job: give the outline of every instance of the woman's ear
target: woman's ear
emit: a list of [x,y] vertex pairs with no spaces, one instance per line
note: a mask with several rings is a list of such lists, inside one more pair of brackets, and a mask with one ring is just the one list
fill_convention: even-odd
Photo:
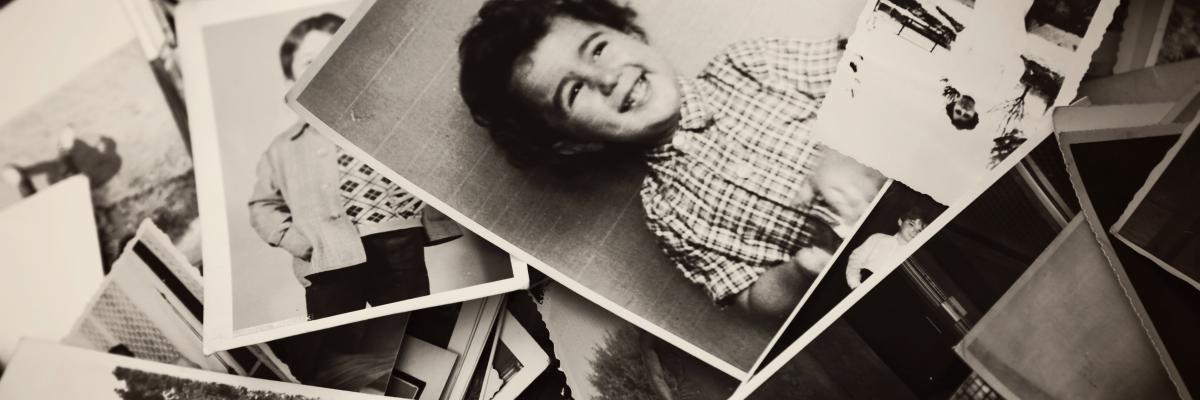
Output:
[[605,148],[604,143],[598,142],[582,142],[570,140],[563,140],[555,143],[552,147],[553,151],[561,155],[569,156],[579,154],[597,152],[602,150]]

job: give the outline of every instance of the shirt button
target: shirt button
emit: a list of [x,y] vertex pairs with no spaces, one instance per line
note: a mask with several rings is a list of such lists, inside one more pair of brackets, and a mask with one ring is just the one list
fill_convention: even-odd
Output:
[[318,156],[324,156],[330,153],[329,152],[327,149],[319,149],[317,152]]
[[335,220],[339,218],[340,218],[341,214],[340,212],[334,211],[329,214],[329,219],[331,220]]

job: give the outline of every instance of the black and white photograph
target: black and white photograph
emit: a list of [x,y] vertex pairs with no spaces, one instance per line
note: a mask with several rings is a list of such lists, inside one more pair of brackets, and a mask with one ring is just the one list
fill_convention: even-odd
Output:
[[[271,1],[236,7],[232,1],[184,3],[175,8],[191,132],[203,219],[206,300],[205,351],[223,350],[318,330],[340,344],[360,334],[388,336],[382,343],[400,340],[390,332],[402,329],[406,319],[397,313],[489,296],[525,286],[524,268],[512,262],[506,253],[464,229],[437,210],[398,186],[376,163],[331,142],[285,107],[284,94],[336,33],[358,2],[313,0],[303,2]],[[328,328],[373,318],[366,327]]]
[[[1069,104],[1111,17],[1116,0],[1057,1],[1045,0],[963,2],[959,0],[878,1],[868,5],[839,65],[839,71],[815,126],[819,141],[946,205],[969,200],[965,195],[984,182],[990,171],[1016,162],[1003,163],[1012,154],[1022,155],[1050,133],[1049,107]],[[1085,30],[1074,34],[1080,24]]]
[[423,400],[452,399],[471,399],[476,386],[476,372],[487,363],[492,342],[492,333],[502,318],[505,294],[482,299],[430,308],[412,312],[407,329],[403,333],[403,341],[388,381],[386,394],[390,396]]
[[403,186],[433,204],[445,205],[447,214],[564,285],[640,327],[736,377],[743,378],[815,278],[874,201],[887,177],[814,141],[810,130],[862,3],[768,2],[752,8],[719,2],[493,1],[450,3],[427,1],[369,2],[348,22],[352,30],[336,34],[332,47],[289,94],[292,106],[312,125],[373,157],[401,177]]
[[[1056,398],[1074,396],[1093,398],[1179,398],[1178,394],[1153,344],[1142,328],[1134,310],[1082,214],[1078,214],[1030,268],[960,342],[955,348],[965,362],[1005,398]],[[1084,353],[1099,354],[1096,359],[1077,356]],[[1101,313],[1088,312],[1097,309],[1106,310]],[[1090,349],[1105,349],[1101,353]]]
[[[58,341],[69,334],[78,315],[85,309],[104,278],[98,239],[95,228],[89,186],[86,177],[76,176],[60,182],[14,204],[0,209],[0,254],[4,255],[5,278],[0,280],[0,321],[4,321],[0,334],[0,366],[8,364],[20,338],[27,337]],[[46,251],[47,238],[53,238],[53,251]]]
[[1200,166],[1200,148],[1194,134],[1198,124],[1194,122],[1188,127],[1175,145],[1152,172],[1145,185],[1140,189],[1111,230],[1115,236],[1134,250],[1200,290],[1200,231],[1200,214],[1192,207],[1200,198],[1200,178],[1194,173]]
[[473,400],[550,399],[604,400],[610,399],[727,399],[739,382],[678,348],[631,324],[554,281],[533,272],[531,289],[507,294],[503,315],[492,335],[490,358],[480,365],[475,376],[475,389],[466,397]]
[[1155,59],[1152,65],[1173,63],[1200,57],[1200,2],[1193,0],[1167,0],[1167,15],[1159,29],[1151,50]]
[[911,244],[947,207],[895,181],[889,184],[872,210],[852,236],[837,253],[827,269],[820,274],[774,343],[759,365],[769,361],[806,331],[816,326],[817,321],[831,311],[851,293],[871,277],[881,278],[900,266],[917,248]]
[[[300,359],[276,352],[282,343],[257,344],[208,354],[203,352],[203,279],[196,265],[191,265],[163,233],[147,219],[141,226],[100,286],[95,291],[87,308],[82,312],[69,333],[61,340],[64,344],[164,363],[239,375],[355,391],[372,390],[365,385],[356,386],[355,382],[338,382],[307,379],[297,364]],[[382,361],[378,378],[386,373],[394,358]],[[399,340],[383,353],[392,358]],[[321,351],[309,351],[314,358],[321,357]],[[370,376],[370,372],[359,369],[357,373]],[[373,389],[375,393],[384,393],[381,387]],[[334,369],[339,367],[331,364],[323,368]]]
[[[1164,31],[1163,27],[1169,16],[1173,0],[1130,0],[1119,6],[1110,29],[1117,28],[1120,32],[1112,72],[1117,73],[1123,73],[1155,65],[1157,56],[1152,52],[1155,41],[1160,41]],[[1123,17],[1120,21],[1115,19]]]
[[[1054,166],[1051,160],[1030,158],[999,180],[890,274],[875,274],[859,285],[868,289],[855,291],[832,312],[807,313],[804,306],[793,322],[828,326],[822,330],[790,329],[798,340],[779,341],[785,345],[750,381],[740,387],[734,398],[776,398],[798,392],[814,398],[848,398],[977,399],[1061,397],[1063,393],[1128,394],[1117,398],[1155,398],[1174,391],[1149,338],[1135,321],[1137,316],[1107,263],[1080,263],[1078,268],[1089,268],[1087,280],[1055,270],[1051,278],[1036,278],[1042,291],[1012,300],[1014,288],[1025,288],[1031,271],[1046,271],[1044,258],[1055,253],[1056,243],[1066,225],[1061,207],[1049,199],[1059,197],[1057,186],[1033,177]],[[1005,364],[1017,369],[1003,372],[1004,382],[991,381],[992,375],[963,360],[956,349],[966,339],[1002,330],[1004,342],[993,347],[1004,356],[1038,354],[1048,358],[1023,358],[1024,364]],[[1004,384],[1019,384],[1024,377],[1043,385],[1044,391],[1003,392]],[[1089,367],[1079,366],[1078,348],[1112,348],[1088,358]],[[1014,301],[1042,307],[1043,311],[1012,316]],[[1045,327],[1046,331],[1011,332],[1032,325]],[[1080,312],[1091,307],[1104,307],[1105,313]],[[1041,145],[1052,151],[1056,143],[1050,138]],[[1102,380],[1112,376],[1124,376],[1127,380]],[[1072,226],[1085,226],[1081,216]],[[982,328],[984,320],[999,321]],[[1122,343],[1124,347],[1109,346],[1113,341]],[[1104,260],[1098,253],[1091,260]],[[1025,348],[1040,352],[1022,353]]]
[[[151,218],[187,253],[199,257],[198,213],[192,160],[183,134],[160,84],[146,59],[117,2],[89,4],[68,16],[61,15],[62,8],[75,6],[71,3],[46,2],[17,5],[4,9],[3,36],[13,39],[0,47],[3,59],[23,61],[5,71],[0,81],[6,92],[0,110],[0,209],[72,176],[87,176],[105,270],[113,262],[143,219]],[[58,34],[60,25],[90,25],[89,34],[70,37]],[[29,37],[47,38],[36,46],[7,46]],[[56,25],[25,24],[21,22],[42,17],[53,19]]]
[[207,371],[66,346],[44,341],[23,340],[13,361],[6,369],[0,382],[0,397],[8,398],[62,400],[81,398],[123,400],[148,399],[229,399],[295,400],[338,399],[374,399],[379,397],[369,395]]
[[1194,340],[1200,333],[1200,314],[1193,305],[1200,304],[1200,293],[1190,284],[1167,271],[1114,237],[1109,231],[1125,210],[1139,189],[1145,185],[1153,170],[1178,142],[1187,124],[1182,122],[1140,127],[1088,130],[1060,133],[1058,138],[1071,180],[1090,228],[1119,279],[1144,328],[1149,334],[1182,398],[1200,391],[1200,346]]

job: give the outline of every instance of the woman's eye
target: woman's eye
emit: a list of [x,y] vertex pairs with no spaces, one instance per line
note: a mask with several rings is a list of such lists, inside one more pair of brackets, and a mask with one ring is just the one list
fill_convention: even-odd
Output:
[[576,99],[582,87],[581,83],[575,82],[570,89],[568,97],[568,105],[572,106]]
[[598,57],[602,54],[605,49],[607,45],[607,42],[599,42],[601,43],[597,44],[592,53],[593,58],[597,58]]

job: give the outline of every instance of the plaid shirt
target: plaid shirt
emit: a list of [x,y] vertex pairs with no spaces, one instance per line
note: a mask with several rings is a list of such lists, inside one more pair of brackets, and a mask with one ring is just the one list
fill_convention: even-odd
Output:
[[666,253],[687,278],[705,287],[715,301],[722,302],[752,285],[767,269],[790,259],[801,249],[811,244],[813,224],[832,221],[831,212],[817,200],[798,205],[797,195],[806,190],[805,179],[819,164],[823,153],[821,145],[811,137],[810,125],[830,85],[842,52],[838,40],[806,41],[765,39],[737,43],[711,61],[696,79],[682,81],[681,121],[670,143],[654,148],[648,154],[649,174],[644,180],[641,195],[649,226]]

